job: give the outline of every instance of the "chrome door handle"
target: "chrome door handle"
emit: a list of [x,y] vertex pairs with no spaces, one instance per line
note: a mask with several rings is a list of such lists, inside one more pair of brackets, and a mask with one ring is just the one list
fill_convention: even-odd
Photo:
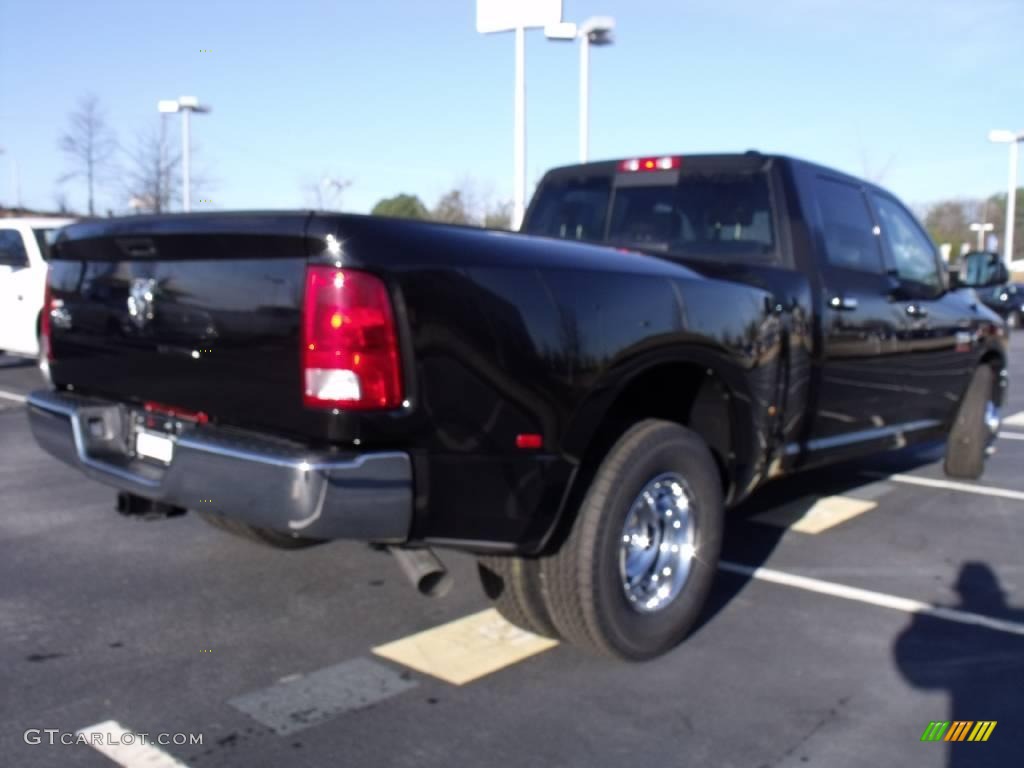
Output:
[[856,298],[843,296],[834,296],[829,300],[829,305],[832,309],[849,311],[857,309],[858,305],[858,302]]
[[928,313],[926,308],[917,304],[908,304],[905,308],[906,314],[912,317],[919,318],[927,317]]

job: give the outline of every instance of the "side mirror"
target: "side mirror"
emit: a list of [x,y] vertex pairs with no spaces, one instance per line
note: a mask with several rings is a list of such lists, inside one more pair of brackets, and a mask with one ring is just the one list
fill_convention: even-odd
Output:
[[961,268],[961,284],[976,288],[985,288],[1004,284],[1009,281],[1009,273],[1006,265],[998,254],[989,252],[972,252],[965,255]]

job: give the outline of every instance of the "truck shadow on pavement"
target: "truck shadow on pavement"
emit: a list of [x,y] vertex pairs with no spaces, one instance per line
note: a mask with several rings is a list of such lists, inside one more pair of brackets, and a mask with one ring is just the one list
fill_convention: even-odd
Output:
[[[882,453],[872,457],[790,475],[768,483],[727,514],[721,559],[757,568],[766,564],[788,529],[780,526],[752,523],[750,519],[783,506],[793,509],[795,515],[808,510],[821,497],[848,493],[880,480],[877,475],[907,472],[941,459],[943,446],[939,443],[922,445],[896,452]],[[751,577],[729,572],[719,574],[698,627],[709,621],[746,587]]]
[[[902,677],[915,688],[950,693],[947,711],[921,712],[918,730],[906,733],[909,741],[919,741],[931,721],[996,721],[998,725],[986,743],[967,742],[923,743],[921,749],[946,750],[948,768],[1020,765],[1021,741],[1017,734],[1024,711],[1024,635],[950,621],[925,614],[915,614],[893,643],[893,660]],[[846,493],[879,480],[878,475],[906,472],[942,459],[942,446],[938,443],[783,478],[768,485],[728,514],[721,558],[756,569],[766,564],[788,529],[781,527],[751,523],[750,518],[783,505],[812,505],[819,497]],[[945,607],[1024,625],[1024,609],[1011,606],[996,574],[986,562],[964,562],[954,584],[959,602]],[[740,594],[752,578],[730,572],[719,574],[696,631]]]
[[[922,748],[946,749],[948,768],[1019,765],[1021,760],[1020,718],[1024,711],[1024,636],[956,623],[917,613],[893,645],[894,660],[902,676],[917,689],[948,691],[950,699],[948,712],[922,712],[921,732],[933,721],[951,722],[946,734],[955,734],[953,723],[961,720],[972,724],[962,729],[970,734],[979,720],[997,722],[986,743],[951,741],[941,744],[923,744]],[[986,563],[968,562],[962,566],[954,586],[960,601],[950,608],[992,617],[1024,625],[1024,609],[1010,607],[997,575]],[[922,739],[923,734],[908,734],[908,738]]]

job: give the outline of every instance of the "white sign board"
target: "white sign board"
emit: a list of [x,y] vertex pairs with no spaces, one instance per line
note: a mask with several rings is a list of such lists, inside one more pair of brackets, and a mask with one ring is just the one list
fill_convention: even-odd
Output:
[[510,31],[520,28],[543,27],[560,23],[562,19],[562,0],[477,0],[477,32],[484,33]]

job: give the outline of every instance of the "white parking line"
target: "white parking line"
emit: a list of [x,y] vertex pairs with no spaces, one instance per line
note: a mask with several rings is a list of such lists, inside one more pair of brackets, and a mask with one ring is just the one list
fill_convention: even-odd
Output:
[[1000,498],[1005,498],[1024,501],[1024,492],[1011,489],[1006,489],[947,480],[927,478],[912,475],[900,474],[887,475],[883,473],[865,472],[861,474],[906,484],[937,488],[957,491]]
[[1003,620],[969,612],[934,605],[919,601],[858,588],[761,567],[756,567],[725,561],[719,563],[720,570],[749,577],[755,579],[826,595],[873,605],[912,614],[919,614],[958,623],[986,628],[991,630],[1024,636],[1024,624]]
[[0,398],[1,398],[23,403],[28,399],[25,396],[14,393],[4,391],[0,390]]
[[1024,427],[1024,411],[1022,411],[1003,419],[1002,423],[1006,425]]
[[1024,440],[1024,434],[1020,433],[1015,433],[999,432],[998,437],[1003,439],[1020,440]]
[[142,738],[134,732],[121,726],[117,721],[110,720],[80,729],[76,732],[89,738],[89,745],[114,762],[125,768],[187,768],[186,764],[178,760],[150,743],[142,743]]

